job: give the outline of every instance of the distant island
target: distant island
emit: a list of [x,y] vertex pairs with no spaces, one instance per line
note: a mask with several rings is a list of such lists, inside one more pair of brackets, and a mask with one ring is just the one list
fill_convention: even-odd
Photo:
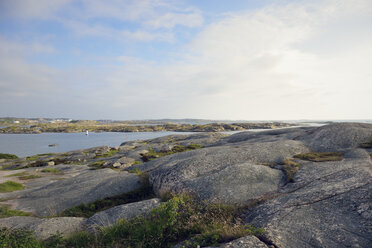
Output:
[[238,131],[250,129],[271,129],[295,126],[297,124],[281,122],[243,122],[220,121],[193,119],[181,119],[175,120],[171,119],[153,120],[131,121],[96,120],[74,120],[66,118],[53,119],[45,118],[15,118],[8,117],[4,118],[0,118],[0,133],[26,134],[47,133],[68,133],[83,132],[87,131],[92,132],[148,132],[165,131],[188,132],[211,132],[234,131]]

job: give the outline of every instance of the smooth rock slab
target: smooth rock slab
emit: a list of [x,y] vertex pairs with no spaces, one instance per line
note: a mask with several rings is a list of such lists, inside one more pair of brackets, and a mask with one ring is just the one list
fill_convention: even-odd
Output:
[[10,229],[25,229],[33,232],[37,238],[42,239],[46,239],[58,233],[64,236],[67,236],[80,231],[84,230],[85,226],[84,225],[86,218],[68,217],[48,218],[44,219],[33,217],[19,216],[12,217],[4,218],[0,219],[0,227],[4,227]]
[[232,241],[224,244],[219,247],[222,248],[268,248],[268,246],[257,238],[258,237],[252,236],[246,236]]
[[156,193],[160,195],[170,192],[180,193],[184,192],[193,193],[199,196],[203,199],[212,200],[216,200],[223,203],[246,203],[253,199],[267,193],[278,190],[281,185],[284,184],[284,174],[279,170],[273,169],[262,164],[281,162],[284,158],[291,157],[296,154],[309,151],[301,142],[288,140],[283,141],[256,143],[243,143],[206,148],[172,155],[160,158],[142,165],[134,166],[141,170],[148,171],[150,182],[153,186]]
[[149,214],[152,209],[161,205],[161,200],[157,198],[152,199],[138,202],[120,205],[97,213],[88,219],[86,224],[89,229],[94,229],[99,226],[101,227],[105,227],[109,226],[114,225],[121,219],[131,219],[136,217],[140,215],[145,215]]
[[279,248],[293,248],[302,247],[306,248],[321,247],[337,248],[342,247],[350,247],[367,248],[372,247],[372,167],[371,159],[358,152],[351,155],[360,158],[349,158],[339,162],[304,163],[296,175],[296,183],[286,185],[278,197],[256,207],[247,213],[246,222],[265,229],[267,238]]
[[28,212],[32,212],[39,216],[48,216],[58,214],[64,210],[80,204],[93,202],[99,199],[124,193],[135,190],[141,186],[139,178],[137,175],[124,172],[116,172],[110,169],[102,169],[100,170],[88,170],[74,177],[58,181],[37,189],[26,192],[18,198],[13,200],[9,201],[13,208]]

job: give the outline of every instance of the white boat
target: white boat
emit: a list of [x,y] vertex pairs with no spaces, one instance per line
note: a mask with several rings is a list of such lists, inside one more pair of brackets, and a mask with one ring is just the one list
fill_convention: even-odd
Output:
[[86,131],[86,135],[89,135],[89,133],[87,129]]

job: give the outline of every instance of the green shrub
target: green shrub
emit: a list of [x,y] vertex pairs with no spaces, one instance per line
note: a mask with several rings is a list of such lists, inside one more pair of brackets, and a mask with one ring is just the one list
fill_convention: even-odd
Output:
[[0,186],[0,193],[5,193],[19,190],[24,189],[24,186],[21,184],[16,182],[10,181],[6,181],[8,182],[1,183]]
[[311,161],[316,162],[335,161],[341,161],[343,158],[341,154],[340,153],[332,152],[314,152],[312,153],[308,153],[298,154],[293,157],[295,158],[299,158],[299,159]]
[[12,154],[0,153],[0,159],[16,159],[19,157],[17,156]]

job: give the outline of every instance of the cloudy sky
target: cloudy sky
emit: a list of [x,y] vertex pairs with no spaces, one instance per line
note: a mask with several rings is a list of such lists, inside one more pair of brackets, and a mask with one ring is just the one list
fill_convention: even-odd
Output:
[[122,119],[185,118],[266,120],[295,119],[372,119],[372,0],[315,0],[311,1],[261,0],[75,0],[0,0],[0,116],[33,117],[66,117],[78,119]]

